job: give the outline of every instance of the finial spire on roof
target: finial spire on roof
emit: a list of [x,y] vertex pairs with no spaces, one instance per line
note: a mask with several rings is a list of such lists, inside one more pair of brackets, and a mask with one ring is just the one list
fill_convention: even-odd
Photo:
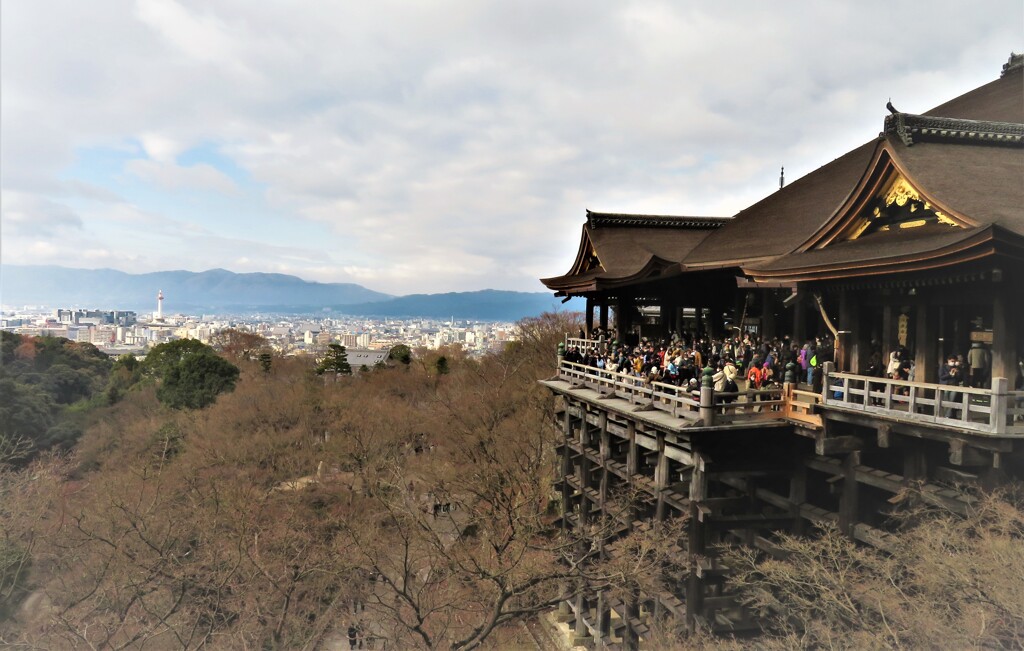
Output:
[[783,165],[780,169],[779,187],[780,191],[783,188],[784,184],[784,167]]

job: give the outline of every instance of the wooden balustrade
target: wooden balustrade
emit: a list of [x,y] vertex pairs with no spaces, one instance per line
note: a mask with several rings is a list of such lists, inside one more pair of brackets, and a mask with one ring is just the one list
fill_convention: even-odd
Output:
[[597,391],[603,396],[612,396],[628,400],[630,403],[665,412],[690,423],[703,421],[702,425],[736,425],[760,421],[782,420],[792,413],[803,414],[798,420],[806,424],[820,425],[820,421],[810,413],[816,394],[801,392],[804,408],[795,410],[787,404],[786,391],[781,388],[757,390],[729,393],[709,391],[702,411],[701,390],[691,391],[688,387],[659,382],[650,382],[640,377],[562,360],[558,375],[568,382]]
[[1024,435],[1024,391],[1008,391],[1006,378],[994,378],[991,388],[977,388],[908,381],[838,372],[825,372],[822,399],[825,405],[861,411],[893,419],[953,427],[975,433],[1017,436]]
[[822,394],[797,389],[793,384],[779,388],[731,393],[709,391],[702,411],[701,391],[661,382],[650,382],[640,377],[562,360],[559,370],[561,379],[597,391],[604,396],[623,398],[631,404],[665,412],[690,423],[701,421],[703,425],[741,425],[761,421],[786,421],[812,427],[821,426],[821,416],[815,413],[816,404],[855,410],[889,419],[952,427],[972,433],[1005,436],[1024,436],[1024,391],[1008,391],[1006,379],[994,378],[992,387],[985,389],[906,381],[830,371],[825,373]]
[[565,346],[566,350],[574,346],[582,352],[589,350],[596,350],[602,355],[608,354],[608,348],[612,342],[603,338],[597,340],[591,339],[565,336]]

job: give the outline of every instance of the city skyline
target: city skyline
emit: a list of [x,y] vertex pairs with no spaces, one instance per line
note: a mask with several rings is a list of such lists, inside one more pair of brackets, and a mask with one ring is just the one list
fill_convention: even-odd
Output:
[[537,279],[561,273],[586,210],[727,216],[776,189],[782,164],[789,181],[809,172],[879,128],[889,98],[901,111],[920,112],[998,76],[998,63],[1020,47],[1021,4],[1002,2],[971,13],[963,3],[816,5],[800,9],[741,2],[715,11],[650,3],[487,4],[452,2],[412,8],[404,4],[275,6],[142,0],[127,2],[4,4],[2,12],[2,255],[5,263],[117,269],[134,273],[170,269],[280,272],[319,282],[349,282],[396,295],[481,289],[543,290]]

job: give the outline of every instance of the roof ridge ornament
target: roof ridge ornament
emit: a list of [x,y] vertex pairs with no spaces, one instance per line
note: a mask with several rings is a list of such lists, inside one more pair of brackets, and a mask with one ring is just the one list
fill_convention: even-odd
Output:
[[1016,147],[1024,147],[1024,124],[1007,122],[983,121],[895,112],[885,117],[884,133],[898,136],[905,146],[911,146],[916,142],[936,142],[996,145]]
[[1004,77],[1011,72],[1024,69],[1024,53],[1019,54],[1014,52],[1011,52],[1009,59],[1002,67],[1000,78]]

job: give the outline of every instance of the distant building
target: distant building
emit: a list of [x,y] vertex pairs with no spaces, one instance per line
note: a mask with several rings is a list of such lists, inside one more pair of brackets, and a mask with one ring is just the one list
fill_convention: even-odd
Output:
[[137,320],[137,312],[120,310],[108,310],[58,309],[55,315],[57,321],[62,324],[79,325],[85,324],[100,325],[111,325],[130,326],[135,324]]
[[390,351],[386,350],[351,349],[346,351],[349,364],[356,370],[363,366],[371,368],[375,365],[386,360]]

